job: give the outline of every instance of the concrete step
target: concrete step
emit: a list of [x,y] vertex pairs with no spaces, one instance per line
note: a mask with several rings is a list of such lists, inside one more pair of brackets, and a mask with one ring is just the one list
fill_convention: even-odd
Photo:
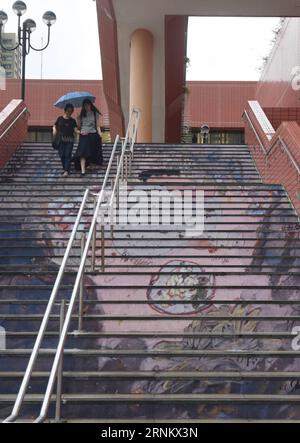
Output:
[[[156,376],[154,371],[143,374],[143,371],[130,372],[124,371],[123,375],[114,374],[115,371],[109,372],[103,372],[103,375],[97,376],[97,372],[87,371],[86,373],[77,371],[73,373],[64,371],[64,394],[91,395],[97,392],[104,392],[111,395],[116,395],[121,393],[130,395],[130,387],[137,383],[146,390],[149,384],[154,391],[158,392],[162,391],[164,385],[168,384],[172,386],[179,385],[184,386],[185,390],[185,394],[192,394],[196,387],[206,384],[214,386],[213,390],[215,394],[222,393],[222,389],[229,383],[237,386],[243,384],[247,386],[248,392],[255,387],[257,393],[264,391],[265,384],[272,380],[272,386],[267,395],[278,395],[278,392],[282,391],[287,384],[297,383],[299,376],[294,377],[294,373],[288,374],[284,377],[282,373],[277,377],[271,377],[268,379],[267,373],[261,374],[260,372],[258,376],[242,376],[238,373],[232,376],[225,373],[212,373],[207,376],[203,374],[192,376],[193,373],[176,373],[169,375],[162,372],[162,377]],[[49,372],[42,372],[43,376],[33,376],[30,385],[30,394],[40,394],[45,392],[47,384],[47,375],[49,378]],[[22,378],[10,376],[11,377],[4,377],[6,384],[6,388],[10,395],[17,394],[21,379]],[[6,395],[2,390],[0,384],[0,396]]]

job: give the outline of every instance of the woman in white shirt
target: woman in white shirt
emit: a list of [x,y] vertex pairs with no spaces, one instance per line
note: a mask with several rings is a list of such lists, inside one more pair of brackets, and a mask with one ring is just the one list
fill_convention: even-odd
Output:
[[80,133],[78,148],[73,158],[76,170],[81,170],[81,175],[84,176],[86,172],[86,167],[91,163],[99,165],[102,165],[103,161],[102,150],[102,135],[100,125],[100,112],[89,99],[83,101],[82,109],[77,122]]

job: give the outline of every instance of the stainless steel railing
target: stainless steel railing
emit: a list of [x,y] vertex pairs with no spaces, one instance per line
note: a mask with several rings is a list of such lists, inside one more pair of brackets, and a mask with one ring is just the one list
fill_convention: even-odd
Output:
[[[52,291],[47,306],[21,385],[11,414],[2,423],[8,423],[16,421],[19,416],[33,371],[42,343],[53,308],[56,304],[56,300],[68,261],[85,208],[90,196],[94,199],[94,210],[92,219],[86,239],[84,234],[81,240],[81,259],[65,318],[62,325],[62,312],[61,313],[60,336],[49,378],[39,417],[34,422],[39,423],[46,419],[55,382],[58,378],[56,406],[56,419],[60,418],[62,371],[62,361],[65,344],[76,300],[79,295],[79,306],[78,325],[79,333],[82,329],[83,313],[83,289],[85,268],[91,245],[92,247],[91,267],[95,270],[96,237],[97,221],[101,211],[109,210],[119,192],[121,182],[128,179],[129,167],[131,171],[131,162],[137,137],[140,114],[139,110],[133,109],[131,113],[127,130],[124,138],[116,137],[100,193],[96,194],[87,189],[84,194],[78,214]],[[108,203],[104,201],[106,190],[110,177],[113,165],[117,158],[117,169],[111,192],[111,197]],[[104,229],[101,225],[102,270],[104,270]],[[117,153],[121,142],[121,154]],[[62,311],[65,309],[63,305]]]
[[243,114],[243,118],[245,116],[247,120],[247,121],[255,135],[257,140],[258,140],[260,146],[265,155],[267,155],[267,151],[264,146],[264,145],[261,140],[260,136],[258,134],[247,111],[245,110]]

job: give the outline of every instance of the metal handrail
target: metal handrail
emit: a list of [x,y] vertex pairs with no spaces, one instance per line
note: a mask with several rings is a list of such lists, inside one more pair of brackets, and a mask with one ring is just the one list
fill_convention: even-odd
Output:
[[245,109],[243,116],[244,115],[245,115],[261,147],[265,154],[265,155],[269,156],[274,147],[279,143],[281,144],[293,165],[297,171],[300,176],[300,168],[297,162],[294,157],[290,151],[290,150],[284,141],[281,136],[275,137],[275,139],[270,146],[268,150],[266,150],[251,120],[249,115]]
[[[108,206],[108,210],[112,208],[117,192],[119,188],[120,179],[122,178],[124,166],[124,160],[126,160],[126,169],[128,173],[128,165],[126,155],[132,155],[133,157],[134,151],[134,146],[136,142],[137,137],[137,133],[140,119],[140,111],[137,109],[133,109],[131,113],[129,124],[127,129],[125,138],[123,139],[123,143],[121,155],[119,159],[116,176],[114,182],[110,199]],[[132,136],[130,140],[130,134],[132,128]],[[127,179],[127,175],[125,178]],[[130,167],[131,170],[131,164]]]
[[88,188],[85,192],[72,232],[54,285],[49,300],[38,334],[37,338],[28,363],[15,403],[11,415],[4,420],[3,423],[8,423],[17,420],[24,399],[36,360],[45,334],[48,323],[57,295],[64,273],[65,269],[76,235],[82,216],[89,194]]
[[[278,142],[281,144],[293,165],[297,171],[300,176],[300,168],[298,164],[294,158],[294,157],[290,151],[290,150],[286,144],[285,143],[283,139],[279,136],[278,137],[276,141],[275,140],[274,147]],[[271,146],[270,151],[272,150],[273,146]]]
[[[64,347],[68,332],[76,299],[79,293],[82,285],[85,268],[91,242],[96,240],[96,226],[101,206],[108,207],[103,204],[105,193],[112,167],[115,160],[116,154],[120,141],[122,141],[122,149],[114,186],[112,190],[112,197],[117,191],[120,180],[121,169],[123,169],[127,151],[130,132],[130,127],[133,123],[135,118],[139,121],[139,111],[133,110],[131,114],[129,123],[125,138],[121,139],[117,134],[100,193],[96,195],[97,199],[92,220],[85,244],[82,250],[81,260],[63,325],[61,329],[60,337],[50,374],[44,399],[39,416],[35,421],[37,423],[43,422],[46,418],[54,386],[64,351]],[[78,229],[89,196],[96,196],[88,188],[85,192],[61,265],[48,303],[36,341],[21,384],[11,415],[4,420],[3,423],[13,422],[18,418],[37,357],[43,341],[48,323],[58,293],[65,269]],[[137,135],[137,130],[135,128],[133,137],[134,143]],[[93,255],[95,252],[95,248],[93,248]],[[92,262],[94,261],[94,257],[92,257]],[[78,302],[82,303],[82,299]]]
[[0,139],[2,139],[6,134],[14,125],[18,120],[25,112],[29,114],[29,112],[27,108],[23,108],[23,109],[17,116],[4,132],[1,134],[0,135]]
[[[102,188],[99,194],[94,213],[79,267],[65,320],[56,352],[48,383],[43,403],[41,408],[39,417],[35,421],[35,423],[42,423],[46,418],[51,399],[51,397],[57,375],[60,362],[64,352],[64,348],[72,316],[72,314],[83,276],[89,250],[94,234],[100,210],[105,194],[105,190],[109,175],[110,170],[114,159],[115,153],[119,140],[119,136],[117,136]],[[123,167],[123,160],[125,156],[127,148],[127,144],[129,139],[130,129],[132,118],[135,118],[135,113],[140,111],[133,110],[130,119],[125,139],[122,139],[122,148],[121,157],[119,162],[115,184],[119,183],[119,179],[120,173]],[[114,200],[117,189],[115,185],[112,190],[112,201]]]
[[247,111],[245,110],[243,114],[244,117],[244,114],[247,118],[248,122],[250,125],[259,143],[261,148],[266,155],[267,155],[267,151],[264,146],[251,120]]
[[139,125],[140,117],[140,111],[137,109],[133,109],[132,114],[132,118],[136,119],[133,122],[133,130],[130,145],[130,151],[132,155],[134,152],[134,146],[136,142],[137,137],[137,133]]

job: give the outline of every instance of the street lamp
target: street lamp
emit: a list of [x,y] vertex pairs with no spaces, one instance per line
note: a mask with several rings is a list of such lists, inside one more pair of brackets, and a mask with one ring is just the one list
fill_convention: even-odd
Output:
[[18,17],[18,40],[17,45],[13,48],[8,48],[3,45],[2,38],[2,31],[3,27],[8,20],[8,16],[4,11],[0,11],[0,45],[3,50],[11,52],[17,50],[20,46],[22,49],[22,77],[21,96],[22,100],[26,100],[25,99],[26,58],[32,48],[33,51],[43,51],[49,46],[50,40],[50,31],[51,27],[56,21],[56,15],[51,11],[45,12],[42,18],[44,22],[48,28],[48,40],[46,45],[42,48],[34,48],[31,44],[31,34],[35,31],[36,27],[36,23],[32,19],[28,19],[23,22],[23,26],[21,26],[21,17],[26,13],[27,9],[26,4],[22,1],[17,1],[13,4],[12,8],[15,13]]

